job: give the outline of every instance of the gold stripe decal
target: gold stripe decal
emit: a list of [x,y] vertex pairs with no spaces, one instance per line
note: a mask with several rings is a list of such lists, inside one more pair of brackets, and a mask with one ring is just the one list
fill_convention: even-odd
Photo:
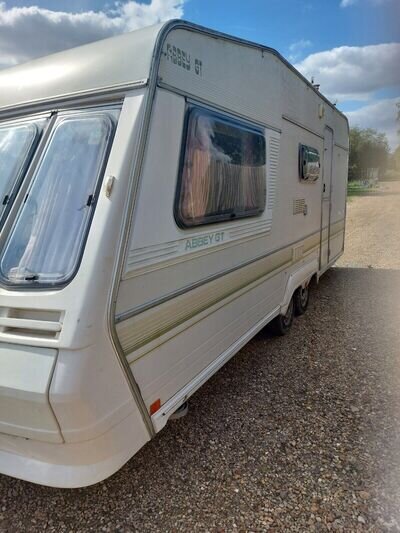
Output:
[[[116,327],[120,342],[126,355],[140,348],[215,305],[243,290],[250,290],[250,286],[261,282],[296,263],[293,257],[293,244],[283,249],[236,270],[170,299],[121,322]],[[303,244],[303,251],[302,258],[319,248],[320,232],[318,232],[296,245]],[[344,227],[344,220],[331,226],[331,238],[337,233],[342,232]],[[328,232],[326,228],[323,232],[323,240],[327,239]]]

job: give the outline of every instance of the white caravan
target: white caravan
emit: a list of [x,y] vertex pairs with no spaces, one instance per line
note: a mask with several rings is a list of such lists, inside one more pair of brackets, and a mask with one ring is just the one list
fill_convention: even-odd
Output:
[[309,281],[320,276],[343,253],[348,155],[348,124],[346,118],[276,51],[181,21],[172,21],[40,59],[0,72],[0,472],[49,486],[72,487],[90,485],[111,475],[157,433],[196,390],[272,319],[280,334],[289,328],[293,314],[306,311]]

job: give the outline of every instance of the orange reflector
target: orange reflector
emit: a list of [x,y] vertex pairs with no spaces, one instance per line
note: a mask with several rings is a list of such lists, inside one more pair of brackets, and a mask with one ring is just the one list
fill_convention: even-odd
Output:
[[160,399],[155,400],[150,406],[150,415],[152,415],[157,412],[160,408],[161,407],[161,403]]

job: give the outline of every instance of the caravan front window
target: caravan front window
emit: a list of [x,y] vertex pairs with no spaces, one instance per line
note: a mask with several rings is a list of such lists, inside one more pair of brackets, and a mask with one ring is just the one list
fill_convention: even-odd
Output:
[[21,177],[29,159],[29,156],[41,130],[43,123],[39,121],[36,123],[17,123],[0,126],[0,221],[11,203],[20,177]]
[[98,181],[103,169],[113,130],[113,120],[109,114],[92,112],[59,117],[36,169],[26,196],[14,223],[0,259],[0,272],[5,282],[15,284],[54,285],[67,282],[75,271],[79,260],[81,248],[86,237],[95,202]]

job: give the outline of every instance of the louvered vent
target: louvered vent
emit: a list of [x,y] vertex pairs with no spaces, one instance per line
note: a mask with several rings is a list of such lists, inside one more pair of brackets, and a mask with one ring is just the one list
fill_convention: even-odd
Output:
[[268,208],[273,209],[275,203],[277,182],[279,159],[279,155],[280,141],[279,137],[270,136],[269,145],[269,160],[268,177],[267,196]]
[[58,311],[33,309],[28,309],[0,307],[0,336],[20,338],[57,339],[62,328],[62,312]]
[[306,205],[304,197],[299,199],[295,199],[293,202],[293,213],[294,215],[299,214],[305,214],[306,212]]

